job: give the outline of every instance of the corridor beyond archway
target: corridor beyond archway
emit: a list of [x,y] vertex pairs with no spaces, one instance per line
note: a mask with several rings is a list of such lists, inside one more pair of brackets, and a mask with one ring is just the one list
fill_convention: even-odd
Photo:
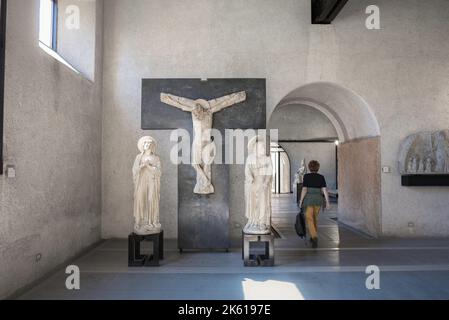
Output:
[[[380,168],[380,130],[376,117],[365,100],[354,92],[337,84],[325,82],[318,82],[305,85],[294,90],[281,100],[273,112],[269,124],[270,129],[279,129],[279,140],[287,142],[303,142],[338,141],[338,156],[336,168],[335,179],[338,183],[338,194],[339,198],[338,215],[340,221],[354,228],[372,236],[376,237],[381,235],[381,191]],[[309,110],[311,107],[316,113],[297,111],[295,116],[289,115],[288,119],[282,117],[282,112],[288,110],[289,114],[294,110]],[[317,149],[309,153],[311,158],[316,157]],[[324,120],[319,121],[315,120],[324,115],[328,123]],[[313,127],[305,129],[311,122]],[[301,159],[292,159],[292,162],[298,161]],[[282,125],[279,119],[284,119]]]
[[290,194],[291,190],[291,165],[290,161],[289,156],[285,150],[279,144],[272,143],[271,148],[271,157],[273,165],[273,171],[272,194]]

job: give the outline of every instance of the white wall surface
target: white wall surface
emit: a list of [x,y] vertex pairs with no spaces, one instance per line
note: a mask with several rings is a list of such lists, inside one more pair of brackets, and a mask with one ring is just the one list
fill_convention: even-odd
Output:
[[[58,0],[58,22],[57,45],[57,52],[74,67],[90,80],[94,80],[95,70],[95,59],[96,39],[95,35],[96,25],[96,0]],[[77,7],[79,11],[75,11],[74,7]],[[75,16],[79,13],[79,20]],[[79,21],[79,25],[75,25]]]
[[[4,144],[5,163],[16,167],[16,178],[0,177],[0,299],[11,295],[16,290],[33,282],[94,243],[100,240],[101,204],[101,82],[91,83],[44,52],[38,45],[38,0],[8,0],[6,52],[6,66]],[[102,1],[97,1],[98,24],[97,39],[98,52],[101,52]],[[97,73],[101,80],[101,55],[97,55]],[[40,254],[41,260],[35,259]]]
[[338,135],[335,128],[328,118],[321,112],[314,108],[304,105],[289,105],[287,106],[277,108],[272,114],[269,120],[268,125],[269,129],[278,129],[278,138],[280,141],[285,140],[309,140],[332,139],[337,139]]

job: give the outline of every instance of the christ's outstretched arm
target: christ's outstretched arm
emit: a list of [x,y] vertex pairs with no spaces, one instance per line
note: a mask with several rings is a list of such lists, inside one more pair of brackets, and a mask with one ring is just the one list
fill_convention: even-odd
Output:
[[161,102],[177,108],[187,112],[192,112],[195,106],[195,104],[194,100],[189,99],[172,95],[171,94],[161,93]]
[[247,92],[243,91],[242,92],[236,93],[219,98],[208,101],[211,107],[211,112],[214,113],[218,112],[224,109],[244,101],[246,100],[246,93]]

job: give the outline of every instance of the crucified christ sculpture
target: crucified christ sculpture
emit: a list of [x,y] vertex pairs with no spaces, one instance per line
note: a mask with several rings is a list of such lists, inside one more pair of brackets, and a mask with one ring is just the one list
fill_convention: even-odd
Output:
[[219,98],[207,101],[203,99],[194,100],[176,96],[169,94],[161,93],[161,101],[166,104],[177,108],[192,114],[193,128],[192,161],[192,165],[196,171],[197,175],[196,184],[193,193],[206,195],[214,193],[214,188],[211,181],[211,165],[215,158],[216,152],[216,148],[215,144],[212,140],[211,133],[213,122],[213,114],[246,100],[246,92],[241,92],[232,94]]

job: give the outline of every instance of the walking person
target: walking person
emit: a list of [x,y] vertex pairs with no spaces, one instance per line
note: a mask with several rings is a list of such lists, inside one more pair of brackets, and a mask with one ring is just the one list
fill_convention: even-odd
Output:
[[300,208],[304,208],[305,212],[307,228],[310,235],[310,240],[313,248],[318,248],[317,220],[322,207],[326,209],[330,208],[329,198],[325,177],[318,173],[321,164],[317,161],[313,160],[307,165],[311,173],[304,175],[302,194],[301,192]]

